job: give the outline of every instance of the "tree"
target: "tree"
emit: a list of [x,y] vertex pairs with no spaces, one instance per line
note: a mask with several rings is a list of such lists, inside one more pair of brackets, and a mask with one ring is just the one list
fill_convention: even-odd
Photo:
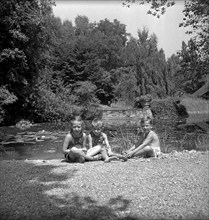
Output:
[[17,98],[14,104],[7,105],[7,111],[14,115],[13,112],[16,111],[16,114],[25,114],[25,109],[29,103],[28,102],[28,97],[31,93],[36,82],[37,77],[39,73],[39,69],[43,68],[44,62],[45,52],[48,48],[48,44],[50,43],[50,34],[48,29],[47,18],[52,15],[52,4],[51,0],[27,0],[23,1],[13,0],[8,1],[4,0],[0,2],[0,28],[1,32],[0,41],[0,86],[6,86],[9,93],[14,94]]
[[112,79],[114,86],[114,98],[115,100],[119,100],[123,102],[127,105],[130,106],[134,106],[136,96],[137,92],[137,85],[136,74],[131,67],[121,67],[112,72]]
[[150,8],[147,13],[157,17],[158,18],[160,18],[161,15],[165,14],[166,10],[166,8],[173,6],[175,3],[175,1],[167,0],[124,0],[123,2],[123,6],[128,7],[132,6],[130,5],[136,2],[139,2],[140,5],[142,5],[146,3],[149,3],[151,5]]
[[185,90],[190,93],[193,93],[203,85],[207,74],[209,75],[208,69],[209,63],[209,24],[208,26],[209,20],[209,2],[204,0],[195,0],[193,1],[186,1],[185,6],[183,11],[184,15],[184,22],[179,25],[182,27],[189,27],[193,29],[187,32],[188,34],[192,34],[195,36],[188,42],[188,46],[182,45],[182,51],[178,52],[181,60],[181,64],[183,69],[186,73],[188,81],[185,85]]
[[150,94],[154,97],[164,97],[169,94],[168,88],[169,90],[168,83],[169,79],[169,75],[167,71],[167,64],[165,59],[165,55],[163,50],[158,50],[157,45],[157,38],[155,34],[149,34],[149,29],[148,31],[144,26],[143,30],[138,30],[138,39],[131,37],[129,42],[128,42],[124,51],[123,59],[126,66],[132,66],[132,67],[136,73],[137,85],[138,89],[137,90],[137,96],[148,94]]

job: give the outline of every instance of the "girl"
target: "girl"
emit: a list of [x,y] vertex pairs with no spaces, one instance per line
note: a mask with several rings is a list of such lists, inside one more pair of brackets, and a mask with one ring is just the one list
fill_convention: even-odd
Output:
[[86,135],[83,131],[84,127],[84,123],[80,116],[75,116],[71,122],[71,130],[65,137],[62,150],[65,156],[67,162],[78,162],[82,163],[86,160],[87,161],[93,161],[101,159],[101,155],[93,156],[97,154],[98,154],[101,149],[100,147],[95,147],[88,150],[86,148]]

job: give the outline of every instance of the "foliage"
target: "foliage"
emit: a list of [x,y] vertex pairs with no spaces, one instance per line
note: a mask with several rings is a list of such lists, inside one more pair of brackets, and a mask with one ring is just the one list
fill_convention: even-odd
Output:
[[192,34],[195,36],[190,40],[187,46],[183,41],[182,49],[179,53],[179,55],[181,62],[182,69],[181,74],[185,75],[183,78],[182,85],[185,91],[189,93],[193,93],[203,85],[205,80],[205,76],[208,74],[209,58],[209,25],[208,27],[209,19],[209,5],[208,1],[202,0],[197,0],[193,1],[186,1],[185,6],[183,11],[184,15],[184,22],[179,25],[185,27],[191,27],[190,31],[187,31],[188,34]]
[[138,39],[131,37],[130,41],[127,44],[124,51],[124,59],[127,66],[133,66],[134,71],[136,72],[137,86],[138,87],[137,92],[137,96],[148,94],[150,94],[154,97],[164,97],[170,93],[169,88],[167,85],[170,79],[169,74],[167,70],[167,65],[163,49],[158,50],[157,45],[157,38],[155,34],[149,34],[149,29],[148,31],[145,27],[142,31],[138,29]]
[[136,2],[139,2],[140,6],[141,5],[148,3],[151,5],[150,8],[147,13],[157,17],[158,18],[160,18],[161,15],[165,14],[166,10],[166,8],[173,6],[175,3],[175,1],[165,0],[124,0],[123,2],[123,6],[130,7],[130,5]]
[[[83,112],[86,118],[91,118],[98,113],[95,106],[99,103],[106,104],[111,102],[124,103],[129,106],[133,106],[136,98],[148,94],[155,98],[162,98],[175,95],[177,89],[193,92],[203,84],[203,77],[206,73],[208,64],[208,54],[207,31],[206,22],[207,8],[197,7],[201,3],[208,5],[203,1],[195,0],[193,5],[188,3],[185,7],[185,27],[192,25],[193,16],[201,19],[195,23],[198,27],[197,31],[202,30],[195,39],[191,40],[187,46],[184,42],[178,56],[174,55],[166,60],[163,49],[158,49],[158,40],[156,35],[145,28],[139,29],[137,38],[132,37],[126,30],[126,26],[117,20],[110,21],[106,19],[91,24],[87,16],[76,16],[74,24],[67,20],[62,22],[60,18],[53,17],[52,8],[53,3],[49,0],[18,1],[14,0],[9,1],[3,0],[1,4],[0,26],[1,30],[0,43],[0,88],[5,88],[8,92],[6,97],[0,98],[5,102],[10,96],[12,101],[1,105],[1,117],[5,117],[5,123],[12,123],[22,118],[37,122],[58,120],[63,121],[69,120],[74,110]],[[174,3],[169,1],[143,0],[141,4],[148,2],[151,7],[150,13],[157,16],[164,13],[166,7],[171,7]],[[134,1],[125,1],[129,4]]]
[[[16,104],[20,111],[24,112],[24,110],[27,106],[27,100],[33,89],[34,83],[38,74],[38,70],[42,68],[42,58],[44,52],[47,48],[49,41],[49,34],[47,31],[47,24],[46,17],[51,16],[52,12],[51,6],[52,4],[51,0],[42,1],[32,0],[21,1],[13,0],[9,1],[3,0],[0,4],[1,11],[0,16],[0,27],[1,31],[0,44],[0,86],[6,86],[9,93],[16,95]],[[11,116],[14,109],[12,106],[8,106],[7,111]]]
[[126,106],[133,106],[135,102],[135,97],[137,89],[136,80],[136,74],[133,70],[133,69],[129,67],[123,68],[125,67],[121,67],[112,72],[112,79],[114,87],[114,96],[115,100],[119,100],[125,102]]
[[14,94],[10,93],[6,87],[7,86],[4,86],[0,87],[0,123],[2,122],[5,116],[5,111],[4,106],[7,105],[8,105],[15,102],[17,99],[17,98]]
[[110,142],[111,147],[114,152],[122,153],[122,152],[127,150],[131,148],[138,140],[141,137],[135,131],[134,129],[128,130],[124,130],[120,125],[117,132],[111,132],[110,135],[111,135]]

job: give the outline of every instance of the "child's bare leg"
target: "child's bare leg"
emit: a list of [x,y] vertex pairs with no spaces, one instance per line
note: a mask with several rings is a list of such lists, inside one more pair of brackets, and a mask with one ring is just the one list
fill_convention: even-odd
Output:
[[154,155],[154,150],[149,146],[147,146],[142,149],[133,154],[132,158],[133,157],[136,156],[140,157],[141,156],[146,157],[150,157]]
[[104,161],[105,162],[109,162],[113,160],[117,160],[117,158],[118,157],[114,156],[109,157],[106,149],[102,149],[101,152],[102,158]]
[[78,157],[76,158],[82,157],[86,160],[88,161],[92,161],[95,159],[91,156],[86,155],[83,151],[75,147],[73,147],[72,149],[71,147],[71,152],[72,152]]
[[110,154],[109,155],[110,157],[114,156],[125,161],[127,161],[127,156],[117,153],[113,152]]
[[87,151],[87,155],[90,156],[94,156],[101,152],[101,147],[102,146],[98,145],[94,147],[93,147]]

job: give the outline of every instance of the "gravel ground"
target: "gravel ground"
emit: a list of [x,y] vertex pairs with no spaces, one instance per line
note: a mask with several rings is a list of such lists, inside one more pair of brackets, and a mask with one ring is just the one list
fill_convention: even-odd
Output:
[[133,220],[142,219],[209,219],[209,152],[192,152],[177,153],[161,156],[160,158],[142,159],[144,158],[131,159],[126,162],[116,161],[109,163],[105,163],[101,161],[95,162],[88,162],[84,164],[71,164],[58,160],[49,160],[45,161],[41,160],[7,161],[0,161],[0,219],[84,219],[97,220],[109,219]]

